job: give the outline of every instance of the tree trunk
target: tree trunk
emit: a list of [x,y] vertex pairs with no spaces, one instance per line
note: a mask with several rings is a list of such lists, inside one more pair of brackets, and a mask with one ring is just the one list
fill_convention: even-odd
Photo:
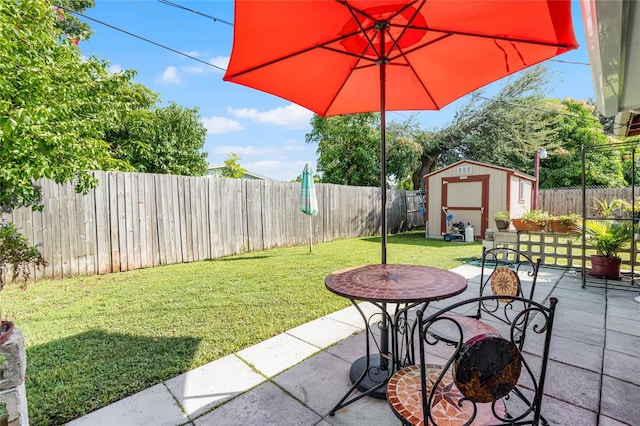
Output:
[[424,177],[427,174],[431,172],[435,165],[437,159],[427,155],[422,157],[420,167],[413,173],[412,177],[413,187],[415,191],[425,186]]

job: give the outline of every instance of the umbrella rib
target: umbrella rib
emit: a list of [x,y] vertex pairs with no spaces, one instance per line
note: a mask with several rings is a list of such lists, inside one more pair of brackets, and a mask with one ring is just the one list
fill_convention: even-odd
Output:
[[571,46],[566,44],[549,42],[540,40],[538,41],[506,36],[482,34],[460,31],[444,30],[435,28],[423,27],[412,27],[412,29],[428,31],[446,34],[449,35],[457,35],[478,38],[485,38],[493,40],[499,40],[520,43],[547,46],[552,47],[565,48],[569,49]]
[[[398,25],[391,22],[392,17],[388,21],[389,27],[398,27],[403,28],[399,36],[395,38],[392,35],[390,31],[387,31],[388,35],[394,42],[389,51],[390,52],[397,48],[399,50],[398,44],[406,32],[407,31],[412,28],[411,24],[419,14],[426,2],[426,0],[422,0],[421,5],[415,8],[415,12],[408,21],[406,25]],[[399,10],[393,17],[397,16],[412,5],[414,3],[408,3],[405,7]]]
[[400,49],[397,50],[400,52],[398,55],[388,58],[390,62],[396,59],[401,58],[415,51],[419,50],[432,44],[434,44],[453,35],[451,34],[442,34],[441,36],[435,39],[431,40],[419,45],[412,48],[404,51]]
[[[354,21],[360,29],[360,31],[353,34],[354,35],[358,34],[362,35],[371,49],[373,49],[377,58],[380,58],[380,53],[373,42],[367,31],[374,29],[378,31],[374,26],[370,28],[365,29],[360,21],[357,17],[355,11],[376,23],[379,21],[363,11],[352,7],[346,0],[335,0],[339,3],[346,7]],[[363,50],[366,52],[367,48]]]

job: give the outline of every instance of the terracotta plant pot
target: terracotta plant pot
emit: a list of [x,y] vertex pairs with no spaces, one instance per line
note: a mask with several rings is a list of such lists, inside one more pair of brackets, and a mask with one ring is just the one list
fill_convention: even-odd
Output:
[[543,227],[539,224],[535,222],[529,221],[524,221],[520,219],[512,219],[512,222],[514,226],[517,231],[539,231],[543,229]]
[[620,270],[621,268],[622,259],[618,257],[608,257],[600,255],[591,255],[591,268],[590,275],[603,278],[614,279],[618,279],[622,278]]
[[8,339],[11,335],[14,329],[14,325],[12,322],[8,321],[2,321],[1,325],[0,326],[0,345],[4,344]]
[[552,232],[559,233],[567,233],[578,232],[578,229],[575,224],[566,225],[565,223],[559,220],[551,220],[550,223],[550,228]]

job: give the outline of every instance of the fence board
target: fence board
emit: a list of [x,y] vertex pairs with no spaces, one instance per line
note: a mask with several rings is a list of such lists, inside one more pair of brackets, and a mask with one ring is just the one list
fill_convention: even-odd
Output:
[[107,173],[100,171],[96,171],[93,175],[98,181],[98,190],[93,191],[94,200],[95,228],[95,241],[96,253],[95,272],[99,274],[104,274],[111,271],[111,264],[109,226],[109,190]]
[[76,232],[75,213],[75,192],[73,187],[69,182],[60,187],[60,207],[59,214],[60,236],[62,244],[62,271],[63,277],[72,276],[78,273],[77,259],[74,255],[77,250],[77,245],[75,239]]
[[180,209],[180,213],[181,233],[183,237],[181,241],[183,244],[182,248],[183,252],[183,261],[192,262],[194,259],[193,254],[194,250],[194,246],[192,228],[192,215],[187,213],[187,206],[192,206],[192,197],[191,180],[183,177],[179,177],[178,180],[182,181],[178,188],[183,188],[177,190],[182,196],[178,198],[181,200]]
[[137,174],[128,173],[126,194],[127,216],[127,239],[129,256],[128,261],[131,269],[139,269],[141,266],[141,246],[140,241],[142,229],[140,228],[139,220],[138,197],[139,191]]
[[77,269],[74,274],[87,274],[88,267],[87,263],[89,258],[87,243],[87,233],[85,217],[85,212],[88,206],[85,206],[83,194],[75,193],[75,211],[71,219],[75,221],[75,230],[71,237],[72,238],[75,236],[76,249],[72,255],[77,261]]
[[263,225],[262,216],[263,210],[262,197],[262,193],[261,189],[263,182],[256,180],[243,180],[243,191],[245,195],[245,208],[247,224],[247,250],[252,251],[261,250],[265,248],[263,233]]

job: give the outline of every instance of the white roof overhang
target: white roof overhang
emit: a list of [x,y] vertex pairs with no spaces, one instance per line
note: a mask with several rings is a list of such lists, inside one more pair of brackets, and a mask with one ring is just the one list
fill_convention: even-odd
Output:
[[612,116],[622,112],[628,112],[628,116],[617,118],[623,131],[626,123],[631,123],[636,116],[640,115],[640,1],[634,0],[581,0],[582,9],[587,46],[596,96],[596,104],[599,111],[605,116]]

